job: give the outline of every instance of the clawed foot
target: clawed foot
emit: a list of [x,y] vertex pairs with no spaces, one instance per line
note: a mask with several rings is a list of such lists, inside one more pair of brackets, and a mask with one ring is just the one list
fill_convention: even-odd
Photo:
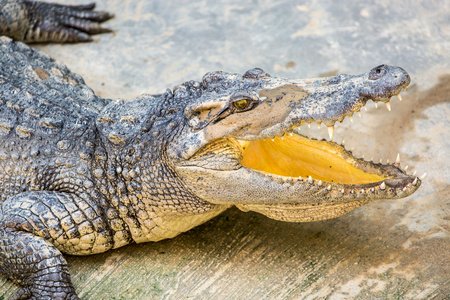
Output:
[[61,43],[72,42],[87,42],[92,41],[91,35],[101,33],[110,32],[112,31],[99,25],[114,16],[108,12],[94,11],[95,4],[79,5],[73,6],[42,2],[23,0],[0,0],[0,35],[5,35],[21,41],[29,43],[44,42],[57,42]]
[[37,42],[85,42],[92,41],[91,35],[100,33],[111,32],[108,28],[101,27],[101,23],[113,17],[113,15],[107,12],[98,11],[94,11],[95,3],[85,5],[69,6],[50,3],[34,2],[30,2],[29,12],[32,12],[30,23],[34,23],[29,35],[24,41]]

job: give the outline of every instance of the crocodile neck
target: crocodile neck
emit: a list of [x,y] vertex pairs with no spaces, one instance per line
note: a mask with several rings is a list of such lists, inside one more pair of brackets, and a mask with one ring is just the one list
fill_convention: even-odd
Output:
[[[167,102],[163,95],[158,97],[148,96],[140,97],[131,102],[110,104],[115,107],[106,107],[100,114],[98,120],[108,122],[112,129],[101,125],[99,129],[102,141],[94,154],[92,173],[96,186],[111,207],[109,214],[118,214],[128,228],[132,238],[136,242],[155,241],[175,236],[210,219],[225,210],[230,205],[217,205],[206,202],[193,194],[177,175],[171,162],[167,155],[167,146],[180,132],[183,128],[182,110],[176,107],[167,107]],[[127,136],[120,136],[122,126],[129,126],[130,121],[135,129],[134,133]],[[114,120],[122,121],[122,125],[111,120],[108,111],[117,111],[117,105],[123,105],[127,106],[114,116]],[[153,101],[149,101],[148,97],[154,97]]]

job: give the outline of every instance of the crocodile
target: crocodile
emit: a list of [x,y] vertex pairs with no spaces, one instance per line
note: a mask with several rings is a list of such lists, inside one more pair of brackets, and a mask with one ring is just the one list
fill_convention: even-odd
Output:
[[[78,299],[63,254],[86,255],[100,253],[132,243],[154,242],[173,237],[207,221],[234,205],[241,210],[258,212],[277,220],[292,222],[310,222],[338,217],[374,200],[403,198],[412,194],[420,187],[423,178],[408,174],[400,168],[399,156],[394,163],[376,163],[356,157],[342,145],[333,141],[334,125],[360,111],[369,101],[385,103],[388,107],[392,96],[398,96],[410,84],[410,75],[400,67],[380,65],[363,74],[307,79],[290,79],[273,77],[257,67],[239,75],[218,71],[205,74],[200,81],[188,81],[158,95],[144,94],[131,101],[105,99],[98,96],[87,86],[81,77],[40,51],[7,37],[0,37],[0,242],[0,272],[21,286],[11,299]],[[331,139],[312,139],[297,132],[300,125],[313,123],[326,125]]]

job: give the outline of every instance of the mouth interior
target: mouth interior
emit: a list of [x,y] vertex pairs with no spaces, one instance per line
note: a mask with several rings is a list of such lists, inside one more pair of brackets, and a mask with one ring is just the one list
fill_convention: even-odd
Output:
[[291,177],[310,177],[319,180],[344,184],[365,184],[383,181],[387,178],[375,173],[367,172],[355,166],[356,161],[341,145],[323,140],[321,141],[309,139],[300,135],[293,133],[292,136],[288,134],[283,137],[275,137],[273,141],[270,139],[251,141],[239,141],[242,149],[242,159],[241,164],[246,167],[252,169],[262,171],[276,175]]

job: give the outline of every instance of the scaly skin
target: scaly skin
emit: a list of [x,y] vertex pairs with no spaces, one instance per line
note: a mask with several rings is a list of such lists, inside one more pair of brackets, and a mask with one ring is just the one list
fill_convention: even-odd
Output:
[[28,43],[57,42],[61,43],[72,42],[88,42],[93,40],[90,35],[101,33],[110,32],[111,30],[101,27],[100,23],[106,21],[114,16],[106,12],[101,12],[93,11],[95,4],[93,3],[85,5],[70,6],[41,2],[22,0],[0,0],[0,35],[8,36],[16,40]]
[[395,165],[374,164],[355,158],[342,147],[332,142],[320,141],[327,152],[382,180],[356,184],[336,179],[303,178],[272,174],[245,166],[245,151],[252,141],[262,139],[288,140],[291,133],[293,141],[307,140],[291,130],[306,122],[322,122],[330,126],[357,111],[370,99],[384,102],[407,86],[410,79],[404,69],[382,65],[359,76],[339,75],[334,77],[305,80],[294,80],[271,77],[258,68],[241,75],[218,72],[206,74],[201,82],[189,81],[159,95],[144,95],[132,101],[102,99],[85,86],[83,79],[44,54],[25,45],[3,37],[0,41],[0,203],[0,271],[23,287],[16,294],[16,299],[77,299],[63,254],[86,255],[99,253],[134,242],[138,243],[171,238],[210,219],[233,205],[241,209],[261,212],[272,218],[290,221],[308,221],[336,217],[373,200],[408,196],[420,186],[420,179],[407,175]]

